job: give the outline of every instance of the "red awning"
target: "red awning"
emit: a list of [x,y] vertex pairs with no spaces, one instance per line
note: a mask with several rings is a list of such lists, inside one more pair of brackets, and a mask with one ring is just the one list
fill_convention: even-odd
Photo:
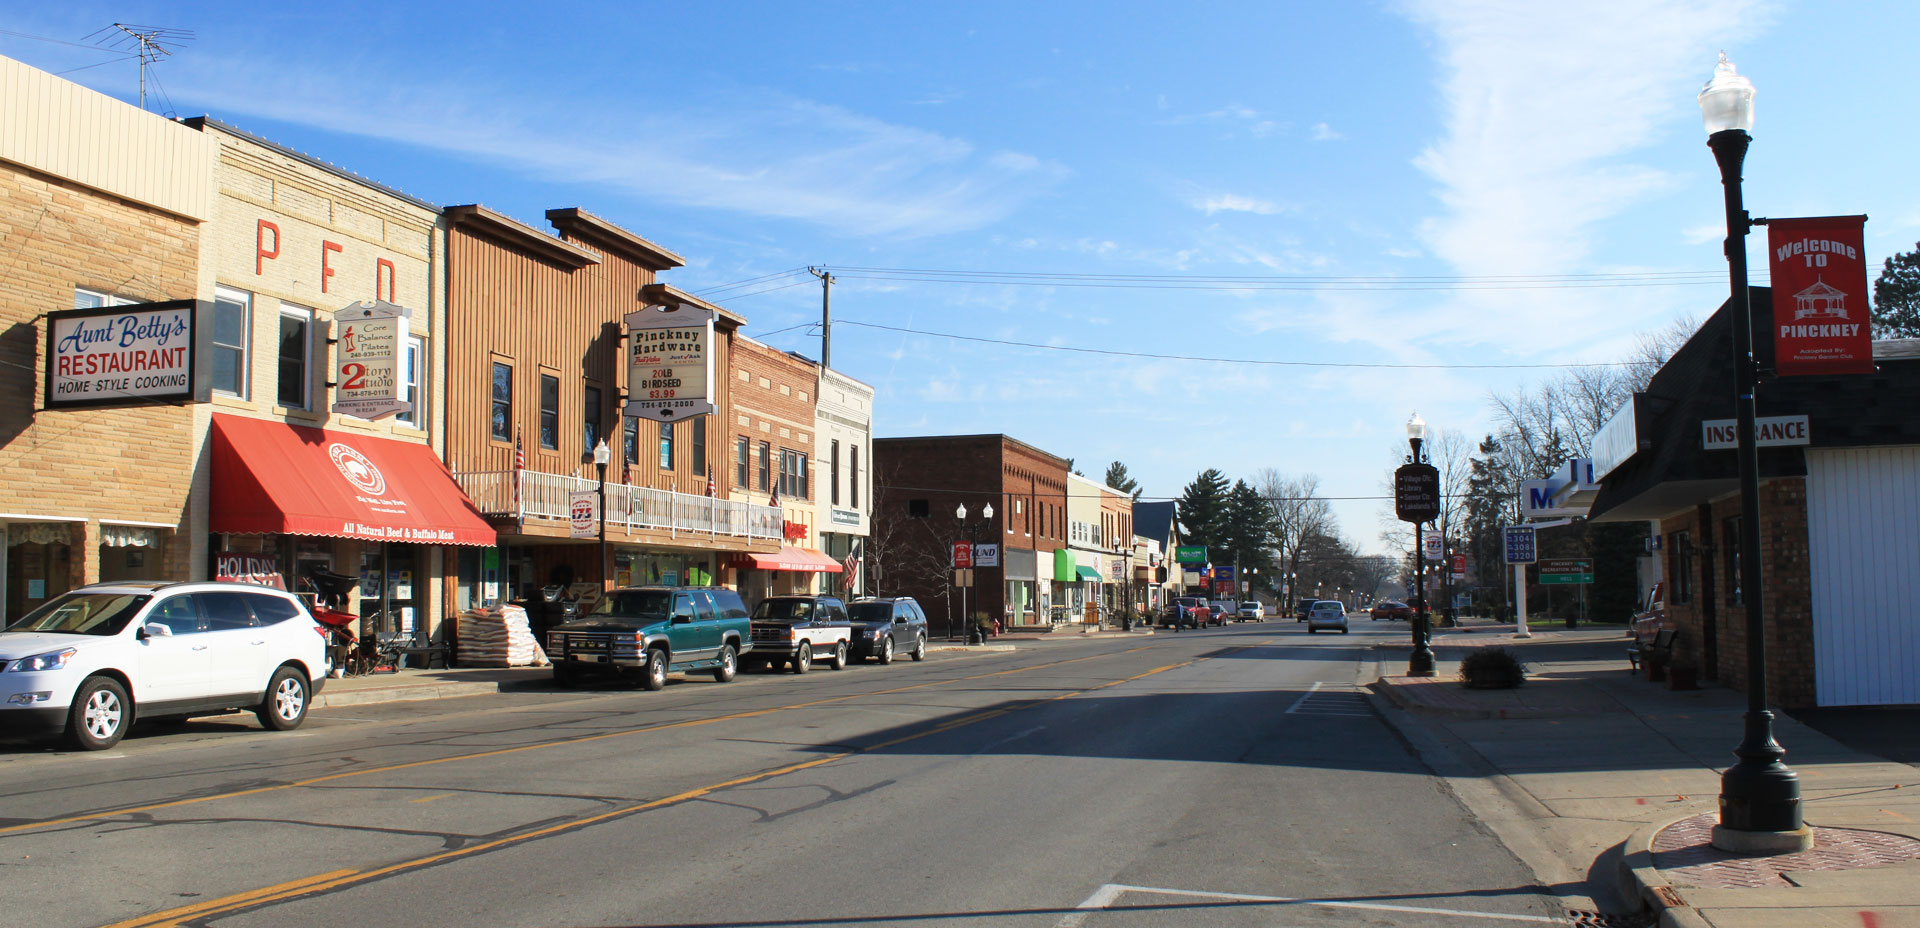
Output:
[[210,437],[212,493],[210,530],[223,533],[279,533],[415,543],[493,546],[498,536],[459,488],[434,452],[424,445],[263,420],[215,414]]
[[733,559],[733,566],[746,569],[782,570],[787,571],[840,573],[844,568],[828,556],[816,550],[792,546],[783,546],[779,552],[771,554],[749,553],[738,555]]

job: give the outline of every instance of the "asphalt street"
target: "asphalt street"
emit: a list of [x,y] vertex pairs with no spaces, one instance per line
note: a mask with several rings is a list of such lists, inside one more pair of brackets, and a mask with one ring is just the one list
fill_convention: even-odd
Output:
[[705,676],[676,677],[664,691],[559,689],[318,711],[294,734],[267,733],[242,716],[137,732],[112,751],[88,755],[0,743],[0,905],[39,928],[106,925],[563,926],[955,925],[1030,926],[1433,926],[1560,924],[1561,907],[1413,755],[1360,686],[1381,635],[1405,636],[1405,625],[1359,621],[1352,635],[1310,635],[1290,620],[1131,638],[1035,642],[1012,652],[934,654],[926,661],[791,674],[749,673],[724,686]]

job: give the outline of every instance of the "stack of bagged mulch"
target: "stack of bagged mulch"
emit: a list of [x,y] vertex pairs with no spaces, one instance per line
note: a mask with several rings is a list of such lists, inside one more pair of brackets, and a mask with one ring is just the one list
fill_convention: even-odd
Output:
[[548,662],[544,651],[532,633],[526,611],[523,607],[507,604],[497,604],[484,610],[464,612],[458,618],[458,660],[461,666],[486,667],[545,666]]

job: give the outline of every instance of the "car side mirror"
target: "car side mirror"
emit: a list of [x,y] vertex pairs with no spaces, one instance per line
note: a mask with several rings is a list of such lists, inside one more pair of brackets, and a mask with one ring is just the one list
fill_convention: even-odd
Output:
[[148,623],[143,626],[142,631],[146,636],[155,637],[173,637],[173,632],[170,626],[158,623]]

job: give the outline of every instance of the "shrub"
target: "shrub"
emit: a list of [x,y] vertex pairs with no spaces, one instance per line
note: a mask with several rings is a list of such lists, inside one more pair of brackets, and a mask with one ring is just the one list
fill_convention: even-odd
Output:
[[1523,666],[1517,657],[1506,648],[1492,647],[1482,647],[1463,659],[1460,666],[1460,678],[1465,687],[1483,689],[1514,688],[1525,684],[1525,674]]

